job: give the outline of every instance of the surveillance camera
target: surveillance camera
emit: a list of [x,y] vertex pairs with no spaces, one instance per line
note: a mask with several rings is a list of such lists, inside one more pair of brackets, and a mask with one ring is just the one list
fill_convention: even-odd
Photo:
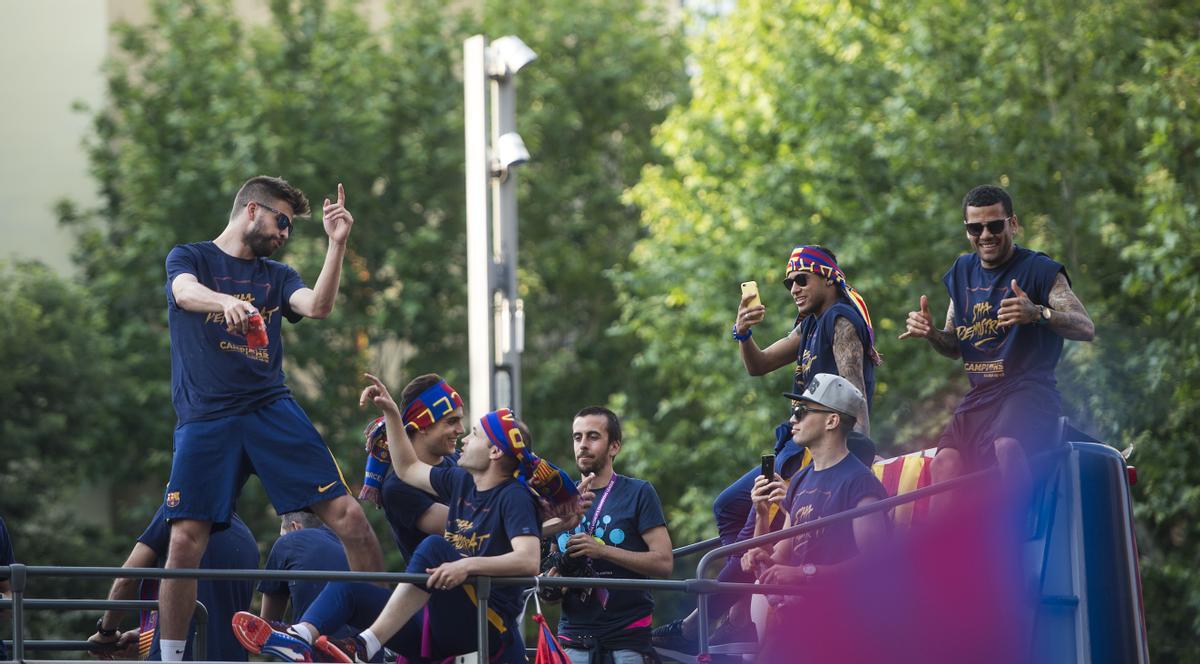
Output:
[[496,39],[490,46],[490,54],[491,74],[496,77],[502,77],[515,74],[538,57],[536,53],[525,44],[519,37],[509,35]]
[[530,157],[521,137],[516,132],[509,132],[499,136],[494,150],[495,174],[505,178],[510,169],[528,161]]

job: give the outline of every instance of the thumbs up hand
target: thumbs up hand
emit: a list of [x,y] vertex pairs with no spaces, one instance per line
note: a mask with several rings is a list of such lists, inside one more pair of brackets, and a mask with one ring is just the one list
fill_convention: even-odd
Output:
[[934,331],[932,316],[929,307],[927,296],[923,295],[920,298],[920,307],[919,311],[909,312],[906,322],[906,331],[897,338],[902,339],[911,337],[918,338],[928,338]]
[[1012,297],[1005,298],[1001,301],[997,317],[999,327],[1008,327],[1019,324],[1035,323],[1040,316],[1040,309],[1019,286],[1014,278],[1011,282]]

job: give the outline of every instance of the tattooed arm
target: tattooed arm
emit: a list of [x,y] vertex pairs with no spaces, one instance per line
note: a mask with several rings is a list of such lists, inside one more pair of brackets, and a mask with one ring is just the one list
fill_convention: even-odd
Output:
[[1093,341],[1095,334],[1094,323],[1090,318],[1081,302],[1073,292],[1065,275],[1059,271],[1048,297],[1048,306],[1053,310],[1049,324],[1049,328],[1066,339],[1082,341]]
[[[835,324],[833,347],[833,351],[839,375],[855,385],[865,398],[867,394],[863,364],[864,360],[864,350],[862,341],[850,320],[843,317],[837,317]],[[864,410],[856,418],[855,430],[869,437],[869,412],[864,404]]]
[[932,347],[941,354],[951,358],[958,359],[961,355],[954,323],[955,317],[954,303],[951,299],[947,312],[944,330],[933,330],[928,339]]

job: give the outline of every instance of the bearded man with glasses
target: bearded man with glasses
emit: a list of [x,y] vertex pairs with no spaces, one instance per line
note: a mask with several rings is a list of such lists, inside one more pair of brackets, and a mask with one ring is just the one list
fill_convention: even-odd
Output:
[[[245,182],[236,195],[226,227],[214,241],[177,245],[168,253],[166,291],[171,346],[173,403],[177,414],[171,475],[165,493],[164,514],[171,528],[166,568],[196,568],[206,550],[211,532],[228,527],[238,495],[249,473],[257,474],[278,514],[310,509],[341,539],[351,570],[382,571],[381,547],[358,503],[350,495],[334,457],[283,381],[281,319],[326,318],[333,308],[348,238],[354,219],[345,206],[345,191],[340,183],[335,203],[326,198],[322,222],[329,241],[325,261],[314,288],[308,288],[294,268],[268,258],[291,237],[293,216],[309,214],[309,202],[303,192],[278,177],[258,176]],[[182,659],[187,629],[197,593],[196,579],[163,579],[160,594],[160,627],[163,661]],[[255,325],[257,341],[250,339],[250,325]]]
[[[1003,473],[1023,486],[1030,479],[1027,457],[1060,442],[1054,439],[1062,404],[1054,373],[1065,339],[1092,341],[1095,325],[1072,290],[1066,268],[1043,253],[1017,246],[1013,239],[1021,227],[1010,196],[1003,188],[982,184],[968,192],[962,202],[964,231],[974,252],[959,257],[943,279],[950,297],[944,329],[935,329],[926,295],[920,298],[920,310],[908,313],[905,332],[899,338],[926,338],[933,349],[949,358],[961,358],[971,386],[940,438],[931,471],[936,483],[998,463]],[[935,505],[947,499],[934,498]]]

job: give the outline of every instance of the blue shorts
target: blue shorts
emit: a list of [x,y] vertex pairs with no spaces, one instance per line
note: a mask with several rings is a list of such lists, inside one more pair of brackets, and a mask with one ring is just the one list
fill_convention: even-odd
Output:
[[279,514],[295,511],[348,493],[348,488],[334,457],[299,405],[292,398],[282,398],[249,413],[187,423],[176,427],[171,475],[165,493],[165,514],[168,520],[191,519],[210,521],[218,525],[228,523],[241,488],[250,473],[258,475],[270,500]]
[[982,407],[956,412],[938,440],[938,448],[954,448],[961,454],[967,471],[981,470],[996,465],[994,441],[999,438],[1013,438],[1019,442],[1028,457],[1051,449],[1062,442],[1056,438],[1058,431],[1058,420],[1061,414],[1061,398],[1056,389],[1038,384],[1029,384],[1020,389],[1014,390],[992,403]]

